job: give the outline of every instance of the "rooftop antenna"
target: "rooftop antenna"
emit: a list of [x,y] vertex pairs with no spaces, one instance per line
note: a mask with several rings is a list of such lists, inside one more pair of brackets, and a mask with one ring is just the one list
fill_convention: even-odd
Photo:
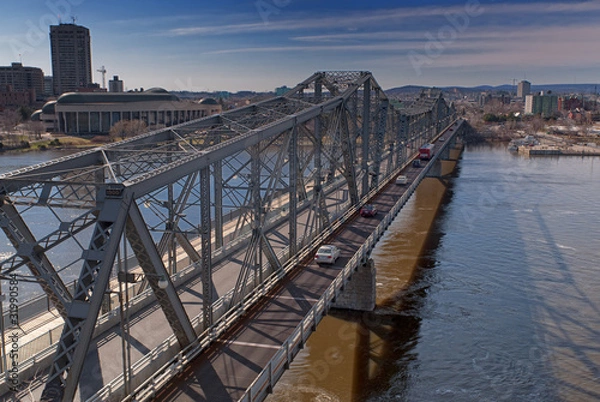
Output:
[[102,88],[106,89],[106,75],[107,71],[105,68],[105,66],[103,66],[99,69],[96,70],[101,73],[102,73]]
[[71,16],[71,17],[72,22],[75,26],[77,18],[76,16]]

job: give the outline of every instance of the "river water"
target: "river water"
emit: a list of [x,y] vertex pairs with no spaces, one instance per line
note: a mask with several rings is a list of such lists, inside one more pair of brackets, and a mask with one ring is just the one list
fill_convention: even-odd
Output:
[[600,158],[554,157],[527,158],[511,154],[502,147],[468,147],[445,194],[438,179],[424,181],[373,253],[377,274],[378,307],[375,313],[333,312],[323,320],[269,397],[268,402],[296,401],[600,401],[600,217],[596,199],[600,194]]
[[[597,265],[600,260],[600,215],[595,198],[600,194],[600,158],[554,157],[526,158],[508,153],[504,147],[468,147],[446,189],[438,179],[425,179],[372,254],[377,270],[378,309],[372,313],[333,312],[323,320],[269,397],[268,402],[299,401],[600,401],[600,278]],[[0,173],[65,155],[50,151],[42,153],[0,155]]]

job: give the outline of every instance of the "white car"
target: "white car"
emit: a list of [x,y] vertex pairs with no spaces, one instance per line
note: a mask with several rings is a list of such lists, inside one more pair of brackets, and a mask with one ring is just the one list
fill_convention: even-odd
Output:
[[333,245],[322,245],[318,250],[316,254],[314,259],[317,264],[334,264],[337,259],[340,255],[340,249]]
[[403,175],[399,175],[396,180],[396,184],[399,185],[406,185],[408,183],[408,179],[407,176]]

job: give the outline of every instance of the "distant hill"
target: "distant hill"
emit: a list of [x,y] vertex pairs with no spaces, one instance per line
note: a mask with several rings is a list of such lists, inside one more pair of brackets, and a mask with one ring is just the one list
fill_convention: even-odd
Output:
[[[543,91],[551,91],[557,94],[590,94],[597,93],[600,89],[600,84],[549,84],[547,85],[532,85],[531,88],[532,93]],[[443,87],[437,87],[444,91],[449,92],[460,92],[465,93],[472,92],[495,91],[499,91],[516,92],[516,86],[505,84],[497,86],[483,85],[472,87],[451,86]],[[400,87],[392,88],[385,91],[388,95],[393,96],[404,94],[411,94],[418,93],[423,89],[429,87],[412,85],[407,85]]]

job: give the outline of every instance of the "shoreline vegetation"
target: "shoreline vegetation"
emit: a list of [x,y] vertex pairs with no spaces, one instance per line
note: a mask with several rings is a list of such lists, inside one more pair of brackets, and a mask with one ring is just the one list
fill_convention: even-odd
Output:
[[19,135],[7,142],[6,140],[0,142],[0,155],[5,154],[32,152],[43,152],[49,150],[69,151],[70,150],[74,151],[87,149],[97,147],[110,142],[110,138],[85,137],[62,135],[46,135],[43,139],[30,140],[28,135]]
[[[75,151],[88,149],[96,147],[112,142],[110,137],[85,137],[61,135],[57,135],[40,140],[30,141],[26,137],[13,140],[11,145],[3,145],[0,141],[0,156],[3,154],[9,154],[31,152],[43,152],[48,150],[71,151]],[[464,139],[467,144],[492,143],[503,143],[508,145],[511,141],[524,138],[528,130],[516,130],[512,132],[508,132],[499,125],[496,124],[477,129],[473,127],[464,135]],[[574,133],[563,134],[555,132],[550,128],[545,131],[538,133],[538,135],[553,134],[561,137],[561,142],[572,143],[595,143],[600,145],[600,135],[596,134],[585,135]]]

